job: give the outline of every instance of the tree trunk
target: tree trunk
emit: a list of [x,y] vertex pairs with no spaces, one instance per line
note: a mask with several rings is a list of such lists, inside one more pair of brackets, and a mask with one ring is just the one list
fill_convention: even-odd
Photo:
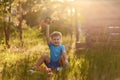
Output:
[[[6,18],[5,13],[4,13],[3,17],[4,15],[4,22],[3,23],[4,27],[5,39],[5,43],[8,49],[9,47],[10,49],[9,38],[10,28],[9,27],[6,23],[5,18]],[[5,2],[4,8],[4,12],[5,12],[6,8],[6,4]]]
[[5,37],[5,41],[7,48],[10,48],[9,41],[9,28],[7,26],[5,20],[4,22],[4,29]]
[[78,20],[77,16],[78,18],[77,13],[77,8],[75,8],[75,15],[76,27],[76,43],[79,42],[79,37],[78,24]]
[[19,30],[19,34],[20,42],[20,46],[23,46],[23,42],[22,37],[23,39],[22,34],[22,24],[23,18],[21,17],[23,17],[22,13],[21,2],[19,0],[19,16],[20,14],[19,21],[19,26],[18,24]]
[[20,41],[20,45],[23,46],[23,42],[22,37],[23,39],[22,34],[22,15],[19,21],[19,27],[18,25],[19,29],[19,35]]

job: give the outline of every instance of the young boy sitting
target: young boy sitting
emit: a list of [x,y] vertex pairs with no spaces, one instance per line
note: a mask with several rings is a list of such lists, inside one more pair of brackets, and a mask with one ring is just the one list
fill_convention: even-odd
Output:
[[47,26],[46,31],[46,35],[47,43],[49,47],[50,51],[50,58],[49,56],[45,54],[41,56],[37,63],[35,64],[34,68],[36,68],[42,64],[42,63],[46,63],[44,64],[49,68],[54,69],[52,68],[56,69],[61,67],[62,66],[68,66],[67,54],[65,48],[65,46],[61,44],[62,40],[62,36],[61,32],[55,31],[52,33],[51,34],[49,37],[49,26],[47,23],[46,28]]

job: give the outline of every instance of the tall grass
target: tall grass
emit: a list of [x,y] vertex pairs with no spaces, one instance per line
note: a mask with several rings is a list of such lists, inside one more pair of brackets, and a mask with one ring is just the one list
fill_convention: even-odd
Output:
[[[69,58],[69,62],[70,64],[69,68],[63,68],[63,70],[54,74],[51,78],[51,80],[67,80],[65,79],[74,80],[114,80],[120,77],[120,65],[119,61],[120,59],[120,53],[119,51],[103,50],[105,51],[97,50],[90,50],[85,52],[84,52],[81,54],[78,53],[77,55],[73,54],[70,54]],[[3,75],[2,73],[3,80],[36,80],[45,80],[47,79],[47,75],[44,74],[39,72],[32,75],[27,72],[27,71],[34,63],[38,58],[34,55],[28,56],[28,55],[20,59],[19,59],[14,63],[7,62],[2,65],[4,65],[3,70]]]
[[111,48],[107,48],[105,49],[101,49],[89,50],[86,55],[86,58],[89,62],[88,80],[94,80],[92,79],[97,80],[114,80],[118,78],[120,79],[120,65],[119,61],[120,55],[120,50],[110,49]]
[[[46,44],[43,40],[43,36],[39,31],[32,29],[30,29],[24,32],[24,46],[20,48],[18,43],[19,43],[16,39],[10,42],[14,44],[13,45],[11,49],[6,49],[2,48],[2,49],[0,52],[0,70],[2,70],[2,80],[48,80],[49,77],[49,80],[120,80],[120,50],[113,47],[111,48],[107,47],[103,48],[99,47],[92,49],[82,51],[78,51],[77,54],[74,50],[74,47],[73,49],[69,49],[70,50],[68,54],[69,63],[69,67],[65,68],[64,68],[60,71],[55,73],[51,76],[49,76],[45,73],[38,71],[36,73],[32,74],[27,71],[36,63],[36,62],[41,55],[41,54],[48,53],[50,53]],[[68,36],[63,42],[66,46],[69,46],[69,42],[70,40]],[[66,38],[64,37],[63,37],[64,39]],[[32,34],[27,34],[30,33]],[[68,42],[66,41],[69,40]],[[67,49],[68,51],[68,48],[66,48]]]

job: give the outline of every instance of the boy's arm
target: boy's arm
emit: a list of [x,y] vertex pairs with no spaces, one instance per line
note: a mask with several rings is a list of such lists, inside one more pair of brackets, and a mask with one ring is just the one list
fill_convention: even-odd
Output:
[[46,38],[48,45],[50,43],[50,39],[49,32],[49,25],[46,25]]

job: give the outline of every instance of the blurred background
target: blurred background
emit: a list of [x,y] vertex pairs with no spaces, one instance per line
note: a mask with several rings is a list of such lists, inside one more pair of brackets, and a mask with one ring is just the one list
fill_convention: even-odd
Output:
[[70,65],[70,69],[64,70],[59,73],[57,73],[48,79],[52,80],[89,80],[120,80],[120,62],[119,64],[120,56],[120,4],[120,0],[0,0],[0,80],[47,80],[48,76],[39,72],[34,74],[29,74],[27,71],[37,60],[42,54],[47,53],[49,56],[49,50],[46,43],[45,38],[45,31],[46,29],[44,24],[46,23],[47,19],[49,19],[50,33],[54,31],[58,31],[62,32],[63,36],[63,43],[66,47],[67,52]]

